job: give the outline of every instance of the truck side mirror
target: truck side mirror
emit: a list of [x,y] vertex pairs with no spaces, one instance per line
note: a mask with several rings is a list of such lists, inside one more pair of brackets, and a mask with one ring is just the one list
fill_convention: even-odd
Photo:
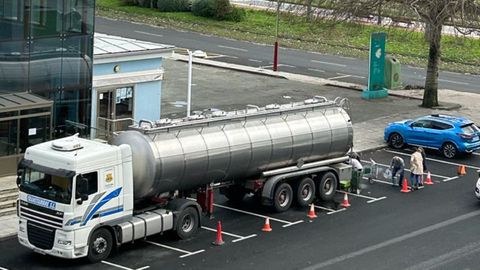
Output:
[[19,187],[21,183],[21,177],[23,173],[23,170],[22,169],[18,169],[17,172],[17,176],[16,181],[17,187]]

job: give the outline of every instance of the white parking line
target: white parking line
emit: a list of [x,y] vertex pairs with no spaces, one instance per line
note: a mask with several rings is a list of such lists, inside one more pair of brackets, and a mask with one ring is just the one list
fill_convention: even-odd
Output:
[[134,32],[146,35],[161,37],[163,37],[163,35],[159,34],[150,33],[148,32],[138,31],[134,31]]
[[459,178],[459,176],[455,176],[455,177],[448,178],[443,180],[443,182],[448,182]]
[[339,73],[335,73],[340,76],[344,75],[348,76],[347,75],[353,78],[365,79],[367,77],[355,75],[349,74]]
[[350,195],[356,197],[367,199],[368,199],[367,203],[371,203],[382,200],[388,198],[385,196],[379,198],[371,197],[363,195],[353,193],[342,191],[337,191],[337,192]]
[[333,214],[347,210],[347,208],[343,208],[336,210],[332,212],[328,212],[327,215]]
[[[151,266],[146,266],[139,268],[136,269],[130,268],[120,265],[106,261],[101,261],[101,263],[109,265],[120,269],[129,270],[143,270],[151,268],[149,267]],[[8,269],[4,268],[0,267],[0,270],[6,270]]]
[[[434,174],[431,173],[431,176],[445,179],[446,179],[450,178],[445,176]],[[378,163],[375,164],[382,166],[383,167],[389,168],[391,166],[389,165]],[[371,161],[363,160],[360,161],[366,163],[371,163]],[[408,169],[404,169],[405,171],[410,172],[410,170]],[[427,175],[427,173],[424,173],[424,175]]]
[[[250,235],[246,236],[242,236],[231,233],[230,233],[223,231],[222,230],[222,234],[233,237],[238,238],[234,240],[231,242],[236,242],[240,241],[254,237],[258,236],[255,234]],[[201,228],[209,231],[216,232],[218,231],[215,229],[204,226],[201,227]]]
[[260,63],[264,61],[253,59],[248,59],[248,61]]
[[321,61],[315,60],[311,60],[311,62],[322,64],[331,65],[341,67],[346,67],[347,65],[335,63]]
[[339,76],[328,78],[328,80],[332,80],[344,78],[351,77],[351,75],[343,75]]
[[323,70],[311,68],[308,68],[308,70],[321,73],[325,73],[325,71]]
[[[385,181],[377,179],[372,179],[372,181],[384,184],[391,185],[393,184],[390,182]],[[369,180],[369,178],[367,177],[363,177],[364,180]]]
[[0,267],[0,270],[9,270],[6,268]]
[[204,249],[191,252],[177,248],[176,248],[169,246],[165,245],[150,241],[144,241],[150,244],[158,246],[164,248],[168,249],[182,253],[186,253],[185,254],[178,257],[182,258],[194,255],[205,251]]
[[212,204],[217,207],[222,208],[229,210],[234,211],[241,213],[250,215],[263,218],[268,218],[272,221],[276,221],[277,222],[287,224],[283,226],[281,227],[287,227],[298,224],[303,222],[303,220],[295,221],[296,222],[291,222],[275,218],[264,215],[259,214],[246,211],[221,205],[216,204]]
[[323,207],[315,205],[313,206],[316,208],[330,212],[335,212],[335,210],[333,209]]
[[248,52],[248,50],[246,49],[239,48],[226,46],[222,45],[217,45],[218,47],[228,49],[239,51],[246,52]]
[[[451,162],[440,160],[429,158],[426,159],[428,160],[441,163],[452,165],[459,166],[463,165],[464,166],[467,168],[475,169],[476,170],[480,170],[480,167],[471,166],[471,165],[462,164]],[[406,156],[410,156],[410,154],[408,154],[400,152],[389,150],[383,150],[390,153],[392,153]]]
[[438,79],[438,81],[450,83],[454,84],[465,85],[469,85],[469,83],[463,82],[454,81],[450,80],[442,79]]

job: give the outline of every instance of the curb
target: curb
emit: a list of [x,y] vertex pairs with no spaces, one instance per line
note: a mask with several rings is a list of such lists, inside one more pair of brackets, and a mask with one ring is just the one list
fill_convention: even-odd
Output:
[[17,237],[17,233],[16,232],[14,233],[8,234],[4,236],[1,236],[0,238],[0,242],[1,242],[13,239]]

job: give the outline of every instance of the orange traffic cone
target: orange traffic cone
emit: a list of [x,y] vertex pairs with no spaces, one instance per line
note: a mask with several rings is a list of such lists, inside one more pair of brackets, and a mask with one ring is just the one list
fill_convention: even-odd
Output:
[[217,225],[217,229],[216,240],[211,244],[215,245],[220,246],[218,245],[223,245],[224,243],[223,239],[222,238],[222,230],[221,221],[218,221]]
[[463,165],[461,165],[459,166],[457,171],[458,175],[462,175],[460,176],[466,175],[466,173],[465,166]]
[[262,229],[262,231],[266,232],[270,232],[272,231],[272,227],[271,229],[269,219],[268,216],[265,221],[265,223]]
[[345,207],[349,207],[351,206],[348,200],[348,196],[347,193],[344,193],[344,198],[342,204],[341,202],[341,206]]
[[401,191],[402,193],[406,193],[411,192],[411,191],[408,186],[407,181],[407,180],[405,177],[402,184],[402,188]]
[[310,207],[309,214],[308,212],[307,217],[309,217],[311,219],[318,217],[317,216],[314,209],[314,204],[312,203]]
[[432,185],[435,183],[433,183],[431,178],[431,174],[429,171],[427,174],[427,177],[424,183],[424,184],[428,185]]

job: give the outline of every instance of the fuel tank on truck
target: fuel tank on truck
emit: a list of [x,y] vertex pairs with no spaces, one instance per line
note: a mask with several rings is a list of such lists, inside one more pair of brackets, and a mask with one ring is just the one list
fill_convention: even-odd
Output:
[[303,102],[282,105],[274,104],[261,108],[251,105],[244,110],[230,112],[216,111],[195,116],[194,120],[177,119],[177,120],[163,119],[157,122],[143,121],[114,137],[111,142],[113,145],[130,144],[133,156],[134,197],[136,201],[148,198],[164,192],[179,190],[187,190],[214,182],[227,181],[240,182],[259,175],[262,171],[275,169],[300,163],[344,156],[353,145],[353,132],[351,120],[346,111],[334,102],[317,97]]

